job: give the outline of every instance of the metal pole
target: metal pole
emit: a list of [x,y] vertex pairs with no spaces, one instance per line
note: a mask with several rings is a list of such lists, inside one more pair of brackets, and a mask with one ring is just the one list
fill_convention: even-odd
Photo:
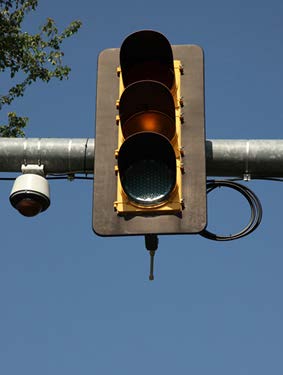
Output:
[[218,139],[214,140],[206,140],[206,158],[207,176],[239,177],[250,178],[273,177],[283,177],[283,140],[227,140],[225,139],[221,140]]
[[[21,172],[21,168],[22,164],[33,164],[44,165],[44,170],[46,174],[67,174],[82,173],[93,174],[94,164],[94,156],[95,140],[90,138],[78,139],[52,138],[30,138],[26,139],[14,138],[0,138],[0,172]],[[207,176],[224,177],[237,177],[250,178],[273,177],[283,177],[283,140],[225,140],[214,139],[206,141],[206,154]]]
[[65,173],[71,174],[76,173],[93,173],[94,165],[94,148],[95,140],[87,138],[81,139],[49,138],[0,138],[0,172],[20,172],[22,164],[33,164],[44,165],[44,171],[46,174]]

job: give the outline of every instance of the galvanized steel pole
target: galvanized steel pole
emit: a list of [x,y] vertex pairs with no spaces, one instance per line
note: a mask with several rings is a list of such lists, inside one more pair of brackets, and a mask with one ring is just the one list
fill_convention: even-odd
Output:
[[206,140],[206,159],[207,175],[210,176],[237,177],[252,178],[275,177],[283,177],[283,140],[270,140],[266,139],[258,140],[224,140],[215,139],[215,140]]
[[[94,164],[94,156],[95,140],[90,138],[76,139],[54,138],[29,138],[25,139],[15,138],[0,138],[0,172],[21,172],[21,166],[31,164],[44,165],[44,170],[46,174],[69,174],[80,173],[93,174]],[[283,140],[239,140],[213,139],[206,141],[206,154],[207,176],[224,177],[258,178],[269,177],[283,177]]]
[[44,172],[48,174],[59,173],[57,174],[93,173],[94,163],[94,148],[95,140],[87,138],[81,139],[49,138],[0,138],[0,172],[21,172],[21,165],[35,164],[44,166]]

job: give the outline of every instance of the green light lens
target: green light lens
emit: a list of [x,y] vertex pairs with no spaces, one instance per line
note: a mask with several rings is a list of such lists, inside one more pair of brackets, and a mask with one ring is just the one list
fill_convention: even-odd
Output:
[[158,205],[163,203],[167,200],[174,189],[176,184],[176,159],[174,150],[171,144],[167,138],[161,134],[150,132],[142,132],[133,135],[126,139],[119,150],[118,161],[118,165],[121,184],[124,191],[130,201],[139,205],[147,207]]
[[173,170],[168,167],[168,165],[161,160],[139,160],[127,169],[124,174],[122,183],[125,192],[132,201],[145,206],[149,206],[161,203],[166,200],[174,188],[175,184],[175,174]]

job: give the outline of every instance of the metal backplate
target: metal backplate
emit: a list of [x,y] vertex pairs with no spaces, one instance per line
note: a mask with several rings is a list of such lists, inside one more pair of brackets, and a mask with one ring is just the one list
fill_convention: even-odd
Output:
[[181,94],[183,98],[183,104],[182,145],[184,149],[183,163],[185,172],[182,176],[182,190],[184,202],[184,208],[181,215],[166,214],[149,217],[138,216],[128,217],[119,216],[114,210],[113,204],[116,199],[117,185],[117,177],[115,173],[115,166],[118,162],[115,158],[115,152],[118,142],[118,128],[116,124],[116,116],[118,112],[116,108],[116,102],[119,97],[119,80],[117,76],[117,68],[119,64],[119,49],[108,49],[101,52],[98,61],[95,150],[93,229],[96,234],[104,236],[153,234],[183,234],[198,233],[206,227],[206,179],[205,156],[205,125],[204,102],[204,79],[203,52],[201,48],[195,45],[179,45],[172,47],[174,58],[181,61],[183,68],[183,74],[181,78]]

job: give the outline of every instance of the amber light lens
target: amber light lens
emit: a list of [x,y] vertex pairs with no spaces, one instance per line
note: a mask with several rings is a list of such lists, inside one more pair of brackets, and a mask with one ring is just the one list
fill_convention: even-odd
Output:
[[122,132],[125,139],[134,134],[140,132],[153,132],[162,134],[171,141],[173,139],[176,132],[175,113],[175,107],[173,98],[170,92],[166,86],[156,81],[138,81],[125,89],[121,96],[119,104],[119,112]]
[[131,117],[127,122],[122,125],[123,137],[127,138],[132,135],[139,132],[153,132],[158,133],[163,135],[170,140],[174,137],[175,133],[175,124],[173,120],[168,116],[160,112],[149,111],[147,112],[139,113]]

